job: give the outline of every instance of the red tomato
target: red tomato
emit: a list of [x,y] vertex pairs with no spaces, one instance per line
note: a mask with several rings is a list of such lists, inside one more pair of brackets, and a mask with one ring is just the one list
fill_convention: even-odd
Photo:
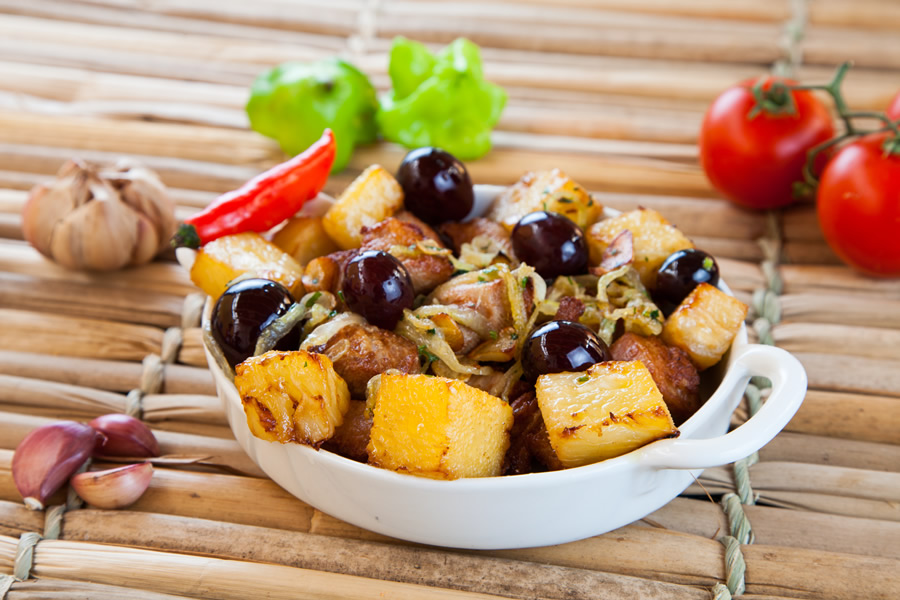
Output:
[[818,215],[821,228],[830,246],[844,262],[867,274],[878,276],[900,276],[900,155],[886,153],[882,144],[889,135],[884,133],[865,136],[841,148],[829,162],[822,173],[817,194]]
[[895,120],[900,120],[900,93],[899,91],[892,101],[887,110],[887,115],[890,119]]
[[[834,127],[828,108],[810,91],[791,91],[796,107],[796,113],[776,115],[761,112],[751,119],[748,115],[756,104],[750,89],[756,80],[746,80],[724,91],[712,104],[705,115],[699,138],[701,163],[712,185],[729,200],[746,207],[758,209],[776,208],[793,202],[793,183],[801,180],[808,149],[833,137]],[[768,90],[775,78],[768,77],[763,88]]]

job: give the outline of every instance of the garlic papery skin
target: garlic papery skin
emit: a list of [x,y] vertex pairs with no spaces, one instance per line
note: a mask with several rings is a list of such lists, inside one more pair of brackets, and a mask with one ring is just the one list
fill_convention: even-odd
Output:
[[127,507],[137,501],[149,486],[152,476],[153,468],[149,461],[101,471],[90,471],[78,474],[71,478],[70,484],[77,494],[90,505],[98,508],[115,509]]
[[104,435],[106,439],[104,443],[96,449],[95,455],[98,456],[147,458],[160,456],[159,444],[150,428],[140,420],[125,414],[118,413],[100,416],[91,421],[89,425]]
[[12,472],[15,484],[23,498],[27,507],[33,510],[42,510],[45,506],[47,499],[66,483],[70,476],[78,470],[91,455],[96,445],[102,441],[102,435],[87,425],[71,421],[62,421],[40,427],[32,431],[19,443],[12,460]]
[[23,210],[22,228],[25,239],[44,255],[67,268],[100,271],[107,271],[148,262],[167,245],[177,226],[174,214],[174,203],[156,175],[150,170],[124,163],[108,168],[102,168],[76,160],[67,162],[59,171],[57,180],[48,186],[40,185],[33,189]]

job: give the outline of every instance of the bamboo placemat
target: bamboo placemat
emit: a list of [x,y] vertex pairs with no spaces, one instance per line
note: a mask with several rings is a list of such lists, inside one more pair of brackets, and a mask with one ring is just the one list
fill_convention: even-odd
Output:
[[[13,574],[16,559],[31,542],[32,563],[19,559],[20,582],[0,576],[0,598],[166,598],[725,598],[744,590],[745,599],[807,598],[865,599],[894,597],[900,578],[900,282],[868,280],[841,266],[820,236],[813,205],[797,206],[773,216],[742,211],[718,199],[697,164],[696,136],[705,107],[722,88],[781,63],[806,80],[825,80],[838,61],[853,60],[845,91],[854,108],[883,110],[900,85],[900,11],[893,0],[686,0],[430,1],[368,0],[192,0],[0,0],[0,574]],[[688,493],[641,521],[605,535],[561,546],[501,552],[459,552],[404,544],[347,525],[298,501],[264,477],[234,443],[205,366],[198,327],[199,296],[186,276],[170,259],[116,274],[89,275],[67,271],[41,258],[22,238],[19,215],[29,188],[48,179],[72,156],[106,161],[129,155],[158,171],[175,196],[181,218],[283,158],[276,145],[248,130],[242,107],[255,74],[282,60],[313,60],[341,53],[366,71],[380,90],[387,86],[387,50],[395,34],[439,45],[463,34],[482,45],[488,78],[505,86],[511,96],[488,157],[469,165],[476,182],[511,183],[527,170],[559,166],[615,208],[656,207],[720,261],[723,275],[739,297],[754,306],[752,336],[794,352],[808,370],[811,390],[789,428],[747,463],[740,490],[732,466],[708,470]],[[11,452],[28,431],[50,420],[135,411],[154,429],[165,453],[204,457],[193,469],[159,467],[147,493],[131,509],[115,512],[81,508],[50,516],[25,510],[10,477]],[[386,143],[358,150],[348,170],[332,179],[327,190],[336,192],[373,161],[394,169],[405,151]],[[723,507],[705,497],[733,492],[744,495]],[[752,538],[739,530],[741,511],[752,528]],[[739,539],[729,548],[718,539],[729,533]],[[739,423],[753,407],[743,406],[734,419]]]

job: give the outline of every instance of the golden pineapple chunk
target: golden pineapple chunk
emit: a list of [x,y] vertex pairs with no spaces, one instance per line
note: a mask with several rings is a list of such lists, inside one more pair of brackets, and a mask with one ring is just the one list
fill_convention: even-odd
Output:
[[291,255],[299,265],[304,266],[315,258],[336,252],[339,248],[324,230],[321,217],[293,217],[274,236],[273,243],[285,252]]
[[564,467],[577,467],[622,455],[655,440],[675,436],[678,432],[661,394],[644,364],[639,361],[611,361],[594,364],[585,372],[568,372],[540,375],[536,385],[536,396],[552,446]]
[[370,227],[392,215],[403,207],[404,198],[402,189],[397,181],[389,172],[379,165],[371,165],[351,183],[325,215],[322,223],[329,236],[342,249],[346,250],[359,247],[361,243],[361,228]]
[[495,200],[486,217],[490,219],[500,222],[510,231],[523,216],[529,213],[542,210],[563,214],[584,230],[602,216],[603,206],[594,200],[591,195],[559,169],[528,173],[521,179]]
[[387,371],[371,382],[366,405],[373,411],[373,422],[368,447],[369,463],[383,468],[430,478],[451,479],[500,475],[505,454],[509,446],[509,432],[513,422],[512,407],[498,398],[457,380],[425,375],[411,375]]
[[215,300],[225,291],[232,280],[244,273],[282,283],[297,299],[304,294],[301,280],[303,272],[299,264],[289,255],[256,233],[242,233],[222,237],[203,246],[198,252],[190,272],[191,281]]
[[599,264],[606,249],[621,232],[627,229],[632,232],[634,257],[632,265],[639,273],[642,283],[651,290],[655,284],[657,271],[667,257],[675,251],[694,247],[693,243],[680,231],[669,223],[658,211],[651,209],[638,209],[595,223],[587,232],[587,240],[590,252],[590,264]]
[[302,351],[285,352],[271,351],[264,354],[249,358],[235,367],[235,384],[241,397],[251,432],[258,438],[284,443],[293,442],[318,447],[332,436],[349,409],[350,394],[346,383],[334,370],[331,360],[324,355]]
[[665,322],[661,336],[666,344],[678,347],[686,352],[700,371],[717,363],[728,349],[746,317],[748,307],[740,301],[707,283],[701,283],[689,294]]

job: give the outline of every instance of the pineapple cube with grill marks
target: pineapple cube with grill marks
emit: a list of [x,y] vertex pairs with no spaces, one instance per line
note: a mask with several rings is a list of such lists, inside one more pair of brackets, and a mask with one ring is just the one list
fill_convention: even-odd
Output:
[[510,231],[524,215],[529,213],[543,210],[564,215],[584,230],[602,216],[603,206],[592,198],[588,192],[559,169],[528,173],[495,200],[487,215],[488,218],[501,223]]
[[438,377],[387,372],[371,380],[367,396],[367,406],[374,412],[368,447],[369,463],[387,469],[437,479],[496,476],[501,474],[504,457],[509,445],[509,434],[513,421],[512,408],[498,398],[457,380]]
[[225,291],[232,280],[241,275],[247,274],[281,283],[297,298],[303,296],[303,287],[301,281],[303,271],[298,263],[288,254],[256,233],[242,233],[221,237],[203,246],[198,252],[190,272],[191,281],[215,300]]
[[592,365],[587,371],[546,374],[539,377],[536,386],[537,399],[547,430],[551,445],[564,467],[577,467],[622,455],[658,439],[677,436],[678,432],[661,394],[644,364],[639,361],[609,361]]
[[717,363],[728,349],[746,317],[748,307],[742,302],[707,283],[701,283],[681,303],[665,322],[661,336],[666,344],[678,347],[685,351],[700,371]]
[[264,354],[250,358],[236,366],[235,384],[240,394],[251,432],[261,439],[284,443],[293,442],[318,447],[333,435],[349,408],[350,396],[347,384],[334,370],[331,360],[324,355],[302,351],[283,352],[271,351]]
[[658,211],[651,209],[637,209],[596,223],[587,232],[586,236],[589,248],[591,264],[595,265],[601,262],[604,251],[623,230],[631,231],[633,238],[633,250],[634,256],[632,265],[639,274],[643,284],[651,290],[655,285],[657,271],[668,256],[676,251],[695,247],[693,243],[680,231],[666,220]]
[[359,247],[362,241],[362,228],[374,226],[403,208],[404,196],[401,186],[387,170],[378,165],[372,165],[357,177],[346,189],[323,217],[322,224],[326,232],[341,249],[347,250]]

